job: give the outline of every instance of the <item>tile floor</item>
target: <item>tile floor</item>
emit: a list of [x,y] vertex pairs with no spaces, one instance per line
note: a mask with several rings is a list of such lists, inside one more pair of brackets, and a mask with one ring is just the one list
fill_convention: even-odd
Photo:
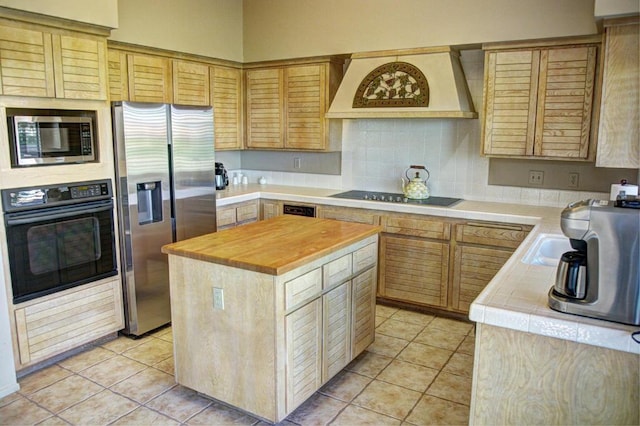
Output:
[[[378,305],[376,320],[376,342],[283,421],[283,425],[400,425],[468,424],[475,334],[473,324],[425,314]],[[264,424],[260,420],[204,397],[174,382],[171,327],[167,327],[138,340],[121,337],[97,346],[19,379],[21,390],[0,400],[0,425],[179,425],[243,425]]]

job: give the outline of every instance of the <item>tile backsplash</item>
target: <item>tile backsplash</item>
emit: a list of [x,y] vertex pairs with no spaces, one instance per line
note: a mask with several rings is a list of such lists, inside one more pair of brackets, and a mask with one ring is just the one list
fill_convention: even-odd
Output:
[[[332,175],[245,170],[230,170],[230,174],[241,171],[246,174],[251,182],[255,182],[263,175],[269,183],[274,184],[332,188],[345,190],[354,189],[378,191],[401,192],[401,178],[410,164],[425,165],[431,174],[428,183],[431,195],[457,197],[472,200],[492,201],[561,207],[572,201],[589,198],[608,198],[608,193],[537,189],[512,186],[488,185],[489,159],[480,155],[481,119],[356,119],[343,121],[342,157],[341,175]],[[462,51],[461,59],[476,111],[482,111],[483,62],[484,58],[482,50]]]

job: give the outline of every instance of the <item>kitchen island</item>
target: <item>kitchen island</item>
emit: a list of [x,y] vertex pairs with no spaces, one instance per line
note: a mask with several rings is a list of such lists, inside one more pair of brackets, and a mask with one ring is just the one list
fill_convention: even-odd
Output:
[[176,382],[272,422],[277,422],[283,419],[374,341],[376,276],[379,226],[341,222],[296,216],[282,216],[186,240],[162,247],[169,256],[171,302]]

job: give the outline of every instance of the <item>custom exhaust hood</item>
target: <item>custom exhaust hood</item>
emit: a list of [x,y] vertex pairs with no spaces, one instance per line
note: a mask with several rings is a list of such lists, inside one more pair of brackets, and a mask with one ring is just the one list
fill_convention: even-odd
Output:
[[326,116],[328,118],[477,118],[460,62],[458,51],[448,46],[441,47],[354,53]]

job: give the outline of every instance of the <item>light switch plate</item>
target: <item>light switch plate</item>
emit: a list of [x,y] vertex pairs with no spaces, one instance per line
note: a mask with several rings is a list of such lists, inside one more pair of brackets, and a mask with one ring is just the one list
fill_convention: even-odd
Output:
[[224,309],[224,300],[223,289],[214,287],[213,290],[213,309],[222,310]]

